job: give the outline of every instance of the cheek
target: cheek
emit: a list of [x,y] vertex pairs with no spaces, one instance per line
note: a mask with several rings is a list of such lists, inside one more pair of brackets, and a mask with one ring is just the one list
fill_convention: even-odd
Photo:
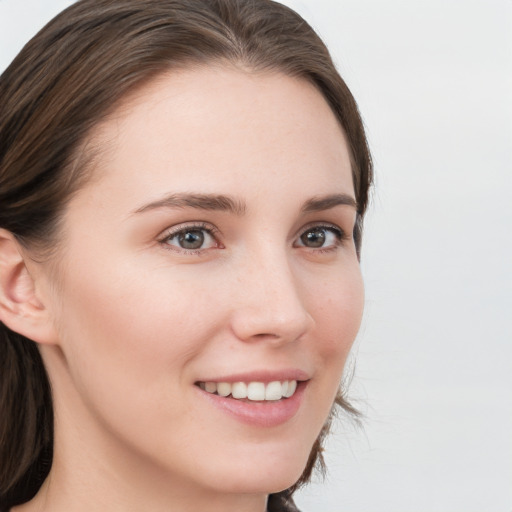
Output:
[[[168,432],[176,433],[176,438],[183,439],[194,412],[186,393],[190,386],[190,363],[203,350],[208,340],[212,338],[219,322],[210,297],[197,294],[197,289],[168,271],[135,273],[120,269],[89,275],[87,280],[76,278],[67,280],[65,293],[67,300],[62,309],[62,348],[66,361],[66,379],[58,391],[59,395],[67,394],[66,403],[80,403],[86,405],[77,407],[75,417],[96,418],[121,440],[131,446],[145,446],[145,451],[158,454],[162,441],[174,446],[168,436]],[[145,439],[144,433],[155,425],[165,425],[154,438]]]
[[165,274],[149,272],[145,275],[119,268],[117,274],[113,271],[89,275],[87,280],[69,279],[66,285],[66,300],[62,312],[62,344],[71,372],[86,390],[93,380],[92,389],[99,382],[108,383],[111,389],[130,393],[134,399],[142,388],[156,391],[162,388],[169,389],[169,379],[177,380],[183,378],[181,370],[192,357],[198,352],[210,326],[206,317],[209,311],[193,294],[191,287],[178,281],[166,278]]
[[329,361],[334,357],[333,363],[340,359],[344,360],[350,349],[358,333],[364,307],[364,289],[361,274],[358,266],[354,266],[337,279],[332,279],[327,282],[317,300],[313,301],[311,308],[317,327],[321,333],[318,349],[324,359]]
[[361,275],[358,264],[354,263],[353,267],[344,270],[343,274],[336,278],[329,279],[322,288],[322,293],[311,304],[311,311],[315,320],[316,334],[309,345],[311,357],[319,371],[312,383],[317,402],[311,406],[319,412],[316,416],[319,420],[315,426],[319,429],[330,411],[341,382],[343,372],[347,358],[360,327],[364,305],[364,289]]

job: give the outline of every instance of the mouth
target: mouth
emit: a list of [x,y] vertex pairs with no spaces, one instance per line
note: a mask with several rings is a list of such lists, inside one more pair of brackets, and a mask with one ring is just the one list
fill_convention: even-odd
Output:
[[244,400],[258,402],[266,402],[264,401],[274,402],[291,398],[295,393],[297,389],[297,380],[287,380],[283,381],[273,381],[268,383],[255,381],[247,382],[199,382],[195,384],[208,393],[224,397],[230,397],[237,400]]
[[218,410],[243,423],[253,427],[262,428],[277,427],[290,421],[297,413],[301,407],[310,378],[302,372],[287,372],[295,375],[270,376],[263,372],[258,372],[250,378],[247,374],[244,379],[242,375],[225,380],[221,378],[217,381],[209,380],[195,382],[195,386],[205,400]]

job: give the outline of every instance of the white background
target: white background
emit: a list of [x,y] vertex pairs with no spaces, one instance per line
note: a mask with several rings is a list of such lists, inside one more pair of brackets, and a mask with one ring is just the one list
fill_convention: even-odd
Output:
[[[365,236],[363,263],[367,292],[366,313],[355,354],[356,368],[351,391],[365,417],[363,431],[343,420],[327,449],[329,476],[325,483],[309,486],[297,499],[305,512],[512,512],[512,282],[512,0],[286,0],[317,29],[330,48],[340,70],[358,100],[367,128],[376,166],[376,187]],[[0,0],[0,69],[4,69],[19,49],[50,17],[71,2],[60,0]]]

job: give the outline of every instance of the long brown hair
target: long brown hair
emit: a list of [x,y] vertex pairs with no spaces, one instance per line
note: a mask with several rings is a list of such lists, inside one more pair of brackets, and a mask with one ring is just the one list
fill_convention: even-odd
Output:
[[[85,142],[92,128],[115,108],[125,95],[163,72],[192,64],[225,61],[253,70],[277,71],[315,84],[333,110],[345,132],[350,150],[358,214],[354,237],[359,255],[363,220],[372,178],[371,160],[361,119],[355,102],[347,86],[337,72],[326,48],[312,28],[294,11],[271,0],[80,0],[57,16],[28,43],[0,78],[0,226],[13,234],[21,244],[43,254],[58,244],[58,225],[66,203],[87,178],[88,158]],[[50,470],[53,445],[53,414],[50,384],[36,344],[0,324],[0,508],[8,508],[27,501],[35,495]],[[298,486],[308,481],[315,465],[323,464],[321,446],[329,426],[327,422],[313,448],[305,471],[297,484],[272,500],[289,497]],[[347,411],[355,412],[340,393],[335,402]]]

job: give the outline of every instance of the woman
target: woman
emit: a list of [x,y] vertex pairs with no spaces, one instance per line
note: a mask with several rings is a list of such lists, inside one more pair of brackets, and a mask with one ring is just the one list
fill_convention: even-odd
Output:
[[0,509],[13,511],[108,510],[241,511],[294,510],[292,492],[309,479],[315,463],[321,463],[321,441],[327,432],[333,403],[352,410],[338,390],[344,363],[357,332],[363,308],[363,290],[358,261],[362,227],[371,181],[371,162],[357,106],[319,38],[296,13],[269,0],[81,0],[55,18],[24,49],[0,78],[0,163],[0,346]]

